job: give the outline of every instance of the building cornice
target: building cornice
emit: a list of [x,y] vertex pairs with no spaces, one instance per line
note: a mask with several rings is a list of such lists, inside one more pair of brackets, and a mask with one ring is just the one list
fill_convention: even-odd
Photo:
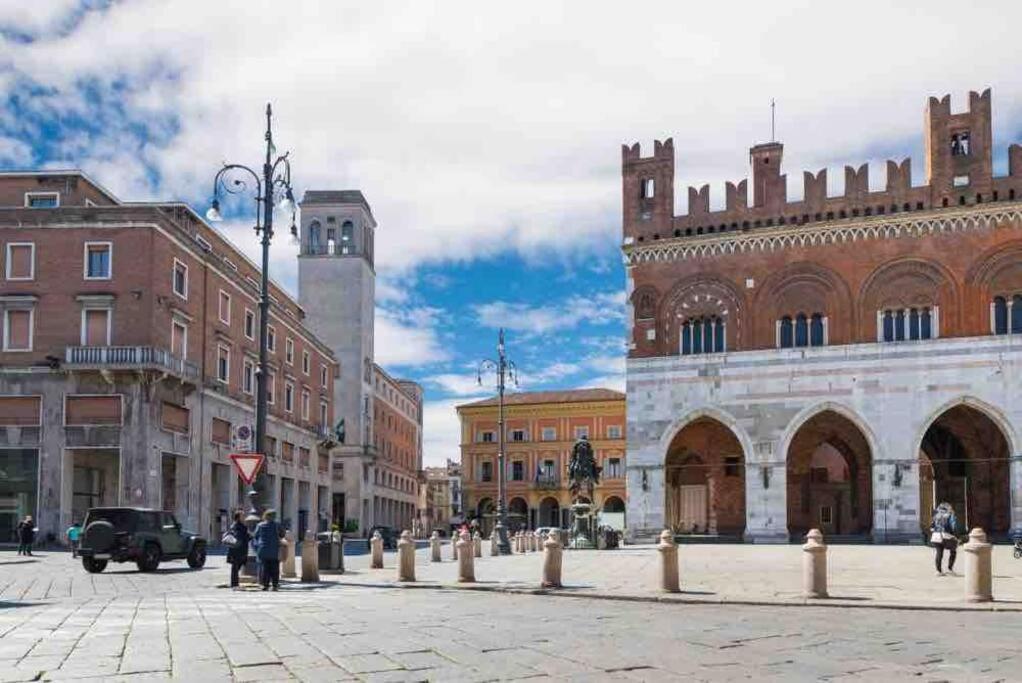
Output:
[[683,261],[688,259],[776,251],[788,248],[812,247],[872,240],[918,238],[931,235],[989,229],[1011,221],[1022,227],[1022,202],[999,202],[987,205],[885,215],[796,226],[782,226],[754,229],[747,232],[736,232],[664,239],[653,242],[625,244],[622,248],[626,265],[631,266],[648,263]]

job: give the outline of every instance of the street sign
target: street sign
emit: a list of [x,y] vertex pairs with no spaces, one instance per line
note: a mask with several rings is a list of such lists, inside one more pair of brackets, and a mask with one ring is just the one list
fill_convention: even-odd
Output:
[[265,456],[260,453],[234,453],[229,456],[233,463],[239,475],[245,484],[251,484],[261,468],[264,462]]
[[250,452],[253,448],[253,430],[250,425],[245,424],[241,424],[234,429],[233,440],[233,447],[236,451],[243,452]]

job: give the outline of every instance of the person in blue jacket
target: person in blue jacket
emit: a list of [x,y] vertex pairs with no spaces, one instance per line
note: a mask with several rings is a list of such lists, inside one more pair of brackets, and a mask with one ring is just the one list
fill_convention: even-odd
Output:
[[257,525],[253,538],[253,543],[260,566],[260,581],[263,591],[267,591],[271,584],[274,591],[279,590],[279,576],[280,570],[279,563],[280,541],[284,534],[282,528],[276,521],[276,512],[268,508],[263,514],[263,520]]

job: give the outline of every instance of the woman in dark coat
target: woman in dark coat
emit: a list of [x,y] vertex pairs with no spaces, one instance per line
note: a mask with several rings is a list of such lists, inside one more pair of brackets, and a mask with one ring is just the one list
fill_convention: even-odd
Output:
[[32,556],[32,547],[35,535],[35,526],[32,516],[28,515],[17,527],[17,534],[19,543],[18,554]]
[[233,516],[234,521],[229,532],[238,542],[228,550],[227,558],[231,568],[230,583],[231,588],[237,588],[239,584],[239,573],[241,568],[247,562],[248,549],[251,538],[247,527],[243,521],[242,511],[236,511]]

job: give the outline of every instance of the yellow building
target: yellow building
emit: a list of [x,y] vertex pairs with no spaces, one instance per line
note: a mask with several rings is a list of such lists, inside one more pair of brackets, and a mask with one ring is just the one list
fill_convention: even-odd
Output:
[[[625,508],[625,394],[607,389],[581,389],[577,390],[514,393],[505,396],[505,455],[509,524],[511,528],[568,527],[571,501],[567,481],[567,471],[572,445],[584,433],[592,444],[598,464],[602,469],[600,482],[594,492],[595,510],[623,515]],[[456,407],[461,425],[461,443],[465,519],[478,518],[485,534],[491,530],[497,498],[498,406],[496,397]]]

